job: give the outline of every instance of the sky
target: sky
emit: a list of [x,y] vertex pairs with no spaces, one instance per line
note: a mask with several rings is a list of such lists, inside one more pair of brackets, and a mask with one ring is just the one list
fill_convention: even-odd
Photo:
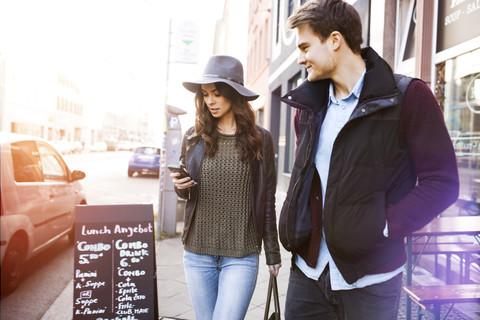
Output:
[[[0,0],[5,3],[0,8],[7,8],[6,15],[9,38],[7,49],[12,58],[9,62],[16,63],[27,72],[34,69],[41,74],[58,70],[74,78],[88,94],[88,103],[92,118],[101,110],[127,114],[145,114],[152,118],[162,117],[165,102],[169,23],[172,21],[172,36],[171,59],[175,58],[175,49],[176,25],[183,21],[193,21],[198,25],[199,39],[198,64],[180,64],[173,61],[169,64],[168,103],[190,112],[193,108],[193,96],[181,86],[181,81],[190,80],[195,74],[199,76],[207,59],[212,53],[216,21],[222,17],[224,0],[13,0]],[[242,62],[247,51],[246,42],[248,11],[248,0],[230,0],[232,6],[240,6],[245,14],[235,15],[231,19],[244,19],[234,23],[242,27],[236,30],[244,35],[244,41],[238,43],[239,47],[230,50],[240,54]]]

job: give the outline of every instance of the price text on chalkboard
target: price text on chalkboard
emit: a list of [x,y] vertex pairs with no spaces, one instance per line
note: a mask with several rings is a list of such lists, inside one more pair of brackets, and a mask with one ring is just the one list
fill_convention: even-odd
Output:
[[155,257],[153,211],[152,205],[108,205],[104,206],[77,206],[76,211],[74,261],[74,286],[73,319],[116,320],[129,320],[156,319],[157,308],[155,266]]

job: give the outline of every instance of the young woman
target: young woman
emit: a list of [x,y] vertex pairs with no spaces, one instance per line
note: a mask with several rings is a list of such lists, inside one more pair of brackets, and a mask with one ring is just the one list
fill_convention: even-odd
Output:
[[187,130],[182,143],[180,163],[189,172],[189,177],[179,178],[180,173],[171,173],[176,193],[187,201],[185,209],[185,226],[183,236],[185,274],[196,319],[244,319],[256,284],[262,240],[270,273],[277,277],[281,262],[277,232],[275,206],[276,176],[273,141],[268,131],[255,125],[255,115],[248,101],[256,99],[258,95],[243,86],[243,66],[235,57],[217,55],[210,58],[202,78],[192,82],[183,82],[185,88],[195,93],[196,113],[195,126]]

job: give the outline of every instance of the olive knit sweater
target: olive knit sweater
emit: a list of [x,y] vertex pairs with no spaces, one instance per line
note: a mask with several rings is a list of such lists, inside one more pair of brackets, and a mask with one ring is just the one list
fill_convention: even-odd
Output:
[[251,176],[249,164],[241,162],[238,156],[235,136],[220,134],[218,142],[218,151],[214,157],[205,156],[202,162],[199,180],[199,196],[190,231],[185,243],[185,249],[193,253],[235,257],[242,257],[259,252],[256,245],[252,215],[252,206],[253,196]]

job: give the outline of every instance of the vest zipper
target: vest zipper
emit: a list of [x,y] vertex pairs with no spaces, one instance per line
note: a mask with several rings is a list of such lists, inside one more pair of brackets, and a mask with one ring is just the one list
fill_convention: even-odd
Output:
[[[388,100],[392,103],[390,104],[392,105],[386,106],[389,107],[396,105],[394,102],[394,98],[397,97],[397,93],[392,95],[384,96],[379,98],[375,98],[367,100],[361,102],[361,104],[357,104],[357,105],[352,113],[352,116],[357,113],[357,110],[361,109],[359,108],[364,108],[364,104],[365,105],[372,101],[377,100]],[[382,109],[386,107],[384,107],[378,108],[374,111],[367,114],[365,109],[364,113],[354,117],[349,118],[348,122],[347,123],[354,119],[355,119],[368,115],[372,114],[372,113]]]
[[[310,134],[306,150],[307,156],[303,165],[303,170],[302,168],[301,175],[302,179],[298,179],[295,183],[294,188],[293,186],[292,194],[296,197],[297,201],[290,201],[290,205],[289,206],[290,210],[287,212],[293,212],[291,211],[295,209],[293,203],[297,204],[298,199],[296,190],[301,180],[303,181],[304,176],[307,169],[307,164],[308,164],[311,157],[312,139],[311,140],[313,121],[309,121],[308,128],[308,134]],[[291,240],[290,239],[288,229],[285,233],[287,236],[287,240],[291,247],[293,247],[291,244]],[[312,111],[311,114],[312,118],[315,116]],[[291,249],[293,253],[293,248]]]

